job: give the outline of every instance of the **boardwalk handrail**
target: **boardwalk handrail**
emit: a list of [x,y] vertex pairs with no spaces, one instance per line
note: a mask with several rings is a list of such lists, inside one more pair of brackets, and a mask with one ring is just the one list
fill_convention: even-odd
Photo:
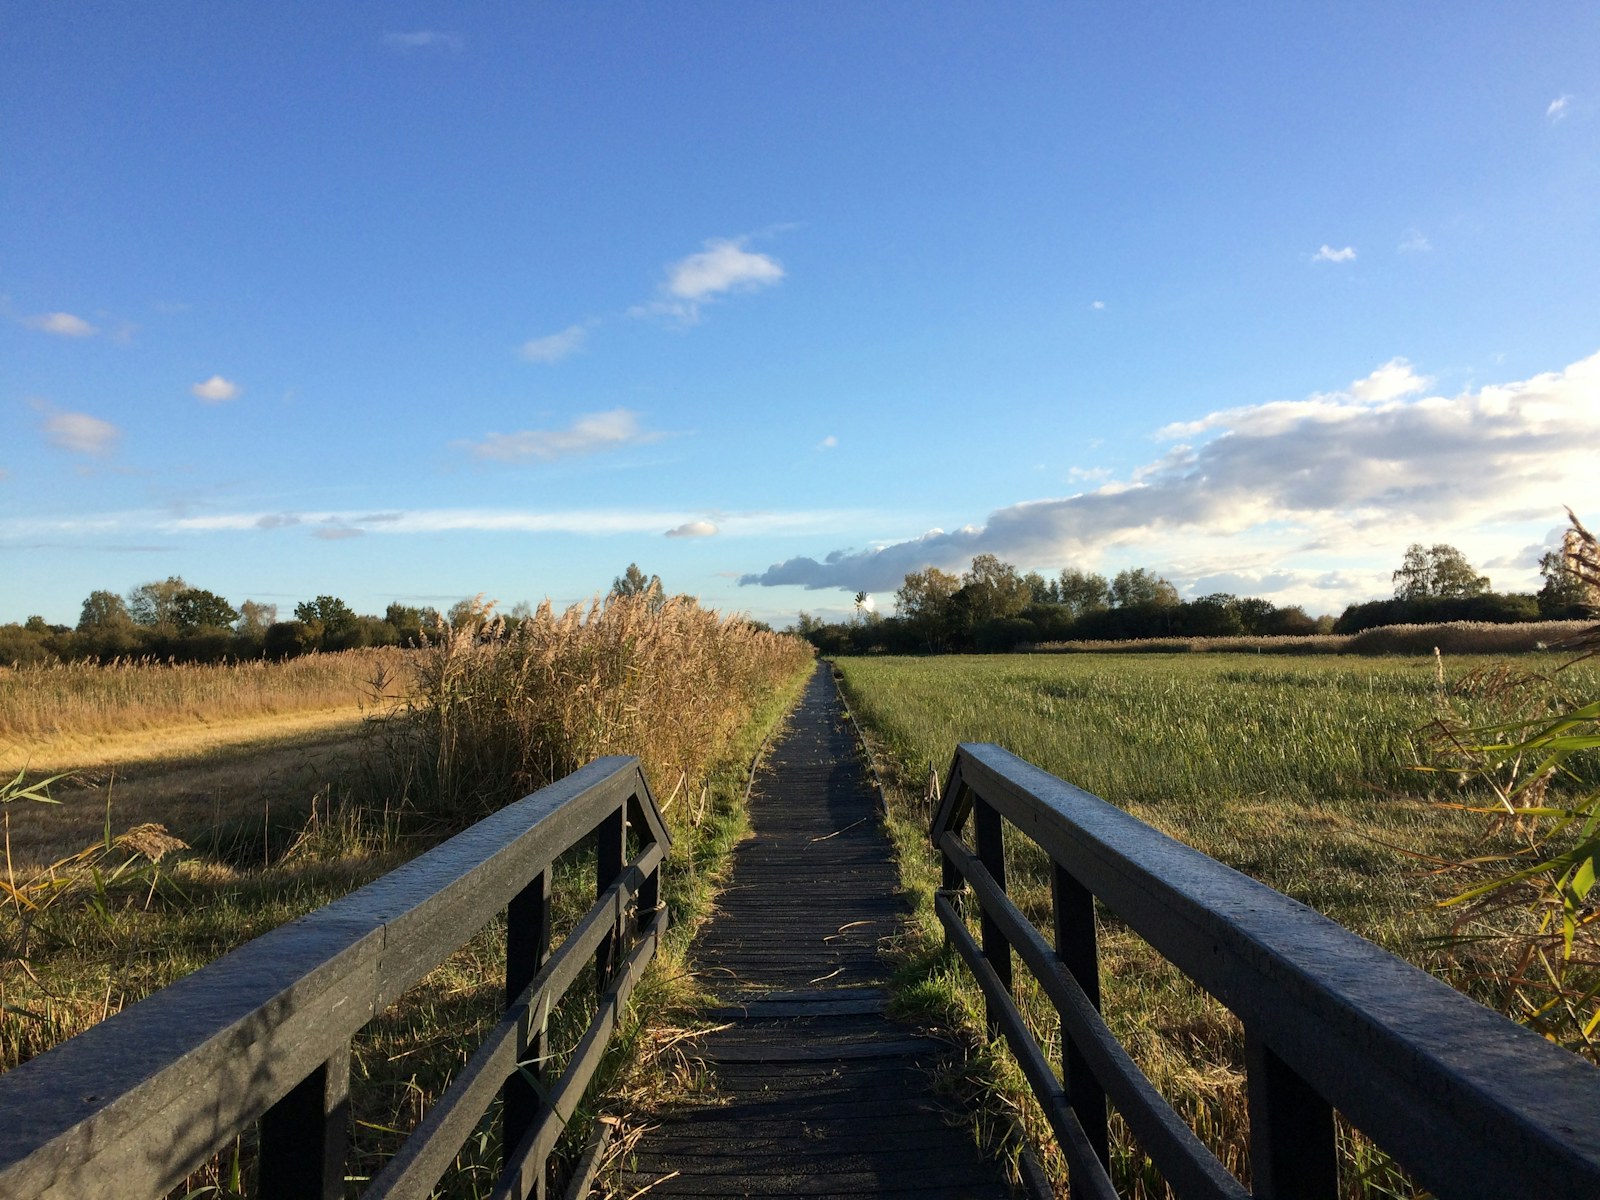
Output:
[[[1445,1200],[1600,1196],[1600,1071],[1294,900],[1260,884],[993,744],[960,744],[931,834],[943,860],[943,888],[934,901],[942,925],[984,990],[991,1031],[1005,1034],[1067,1157],[1075,1196],[1115,1197],[1107,1173],[1107,1100],[1117,1107],[1142,1148],[1180,1197],[1245,1197],[1247,1193],[1153,1088],[1100,1018],[1095,901],[1100,902],[1240,1019],[1244,1029],[1253,1195],[1274,1200],[1331,1200],[1339,1194],[1332,1113],[1340,1111],[1419,1182]],[[1003,822],[1037,843],[1052,861],[1053,946],[1006,897]],[[1064,1053],[1060,1080],[1011,999],[1012,950],[1023,959],[1060,1014]],[[955,905],[965,883],[980,904],[981,943],[973,938]],[[970,813],[976,847],[961,840]]]
[[[629,991],[658,946],[667,918],[659,896],[659,870],[671,842],[636,758],[608,756],[509,806],[352,894],[264,935],[0,1078],[0,1197],[161,1196],[259,1118],[261,1196],[340,1198],[344,1191],[351,1037],[503,910],[508,914],[505,1015],[363,1196],[427,1197],[495,1096],[501,1094],[504,1164],[496,1196],[543,1196],[546,1160],[596,1067]],[[550,884],[555,859],[590,836],[595,839],[598,901],[550,954]],[[599,1008],[558,1080],[546,1079],[543,1038],[549,1012],[588,963],[599,971]],[[638,854],[625,862],[630,827]]]

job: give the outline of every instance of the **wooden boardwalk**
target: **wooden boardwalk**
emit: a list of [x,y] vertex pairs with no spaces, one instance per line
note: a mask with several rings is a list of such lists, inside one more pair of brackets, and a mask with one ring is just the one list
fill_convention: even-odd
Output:
[[884,971],[878,948],[904,914],[889,845],[878,824],[875,793],[866,778],[829,671],[818,669],[787,731],[758,775],[750,806],[754,835],[737,848],[732,880],[694,946],[698,969],[720,1005],[713,1015],[727,1026],[703,1038],[696,1050],[717,1082],[714,1101],[638,1116],[649,1127],[623,1174],[623,1196],[648,1188],[649,1197],[823,1196],[1012,1197],[998,1165],[981,1157],[969,1133],[932,1093],[932,1070],[949,1047],[885,1016]]

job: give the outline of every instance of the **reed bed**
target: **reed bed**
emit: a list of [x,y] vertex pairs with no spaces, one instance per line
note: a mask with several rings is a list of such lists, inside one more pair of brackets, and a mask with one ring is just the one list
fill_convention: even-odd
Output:
[[[405,697],[371,711],[362,762],[322,784],[309,818],[287,845],[260,837],[172,853],[156,868],[135,863],[89,903],[65,889],[48,905],[0,904],[0,1070],[29,1058],[247,940],[367,882],[481,814],[606,753],[639,754],[672,828],[675,848],[663,882],[674,920],[656,967],[640,985],[599,1085],[638,1094],[670,1086],[673,1039],[656,1037],[662,1015],[694,1001],[684,950],[745,827],[742,801],[751,757],[797,697],[815,659],[807,643],[654,594],[554,612],[547,605],[511,633],[495,622],[449,634],[407,659],[368,654],[321,655],[266,669],[141,667],[168,681],[125,685],[134,698],[188,681],[272,679],[323,680],[330,696],[400,672],[404,682],[380,690]],[[497,920],[363,1031],[354,1049],[352,1096],[356,1141],[349,1166],[355,1179],[375,1171],[443,1090],[503,1001],[504,924]],[[499,1153],[496,1109],[491,1109],[438,1194],[482,1196]],[[564,858],[556,872],[557,938],[594,898],[593,839]],[[248,1134],[182,1189],[188,1194],[233,1197],[251,1194],[253,1143]],[[552,1044],[566,1054],[584,1018],[564,1005],[552,1018]],[[137,673],[126,666],[83,672],[85,691],[107,690],[101,673]],[[591,1100],[572,1127],[579,1138],[596,1110]],[[273,689],[263,684],[259,705],[274,703]],[[190,694],[178,712],[200,703]]]
[[29,741],[66,735],[83,737],[200,723],[214,723],[345,707],[354,713],[360,703],[388,690],[385,681],[399,679],[410,651],[382,648],[309,655],[282,662],[250,661],[225,664],[191,664],[148,659],[119,659],[106,664],[84,661],[0,669],[0,740]]
[[416,659],[414,685],[398,720],[419,804],[472,817],[487,807],[533,790],[604,753],[638,754],[653,786],[669,806],[682,792],[696,788],[710,764],[763,699],[814,661],[810,646],[797,638],[766,632],[737,617],[725,618],[684,596],[663,601],[653,593],[574,605],[557,616],[548,602],[508,632],[496,624],[446,633]]
[[[1456,777],[1414,771],[1427,755],[1419,732],[1442,714],[1477,724],[1498,714],[1471,681],[1486,659],[1303,657],[1184,653],[1164,656],[1011,656],[839,660],[847,697],[889,769],[893,829],[904,878],[919,913],[907,940],[904,982],[910,999],[964,1031],[976,1047],[975,1084],[1003,1121],[1019,1121],[1039,1143],[1050,1139],[1008,1052],[985,1042],[981,997],[961,966],[937,952],[943,938],[930,909],[940,873],[926,833],[933,812],[925,781],[944,773],[957,741],[994,741],[1471,991],[1475,970],[1470,955],[1446,956],[1434,940],[1449,930],[1449,917],[1434,906],[1454,888],[1421,868],[1408,850],[1457,861],[1482,843],[1478,818],[1437,803],[1460,795]],[[1120,922],[1106,917],[1102,927],[1103,996],[1107,1020],[1154,1083],[1229,1168],[1249,1181],[1241,1031],[1231,1014],[1184,979]],[[1042,851],[1007,830],[1008,877],[1013,898],[1043,929],[1050,927],[1049,870]],[[1411,1195],[1408,1182],[1360,1135],[1342,1128],[1346,1196]],[[1124,1130],[1115,1142],[1113,1166],[1128,1195],[1162,1197],[1166,1189]],[[1594,661],[1554,674],[1565,658],[1533,654],[1518,666],[1552,674],[1550,687],[1585,696],[1600,688],[1600,668]],[[1059,1029],[1051,1005],[1020,971],[1018,1002],[1051,1057],[1058,1061]]]

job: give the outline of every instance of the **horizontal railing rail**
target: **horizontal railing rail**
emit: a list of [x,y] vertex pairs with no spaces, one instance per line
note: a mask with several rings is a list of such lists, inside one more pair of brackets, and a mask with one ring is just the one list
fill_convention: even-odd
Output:
[[[341,1197],[345,1189],[351,1040],[368,1023],[503,911],[507,917],[506,1006],[502,1018],[363,1195],[388,1198],[428,1196],[497,1095],[502,1102],[503,1166],[495,1196],[544,1196],[547,1158],[590,1080],[636,980],[656,950],[668,918],[660,899],[660,868],[671,841],[636,758],[606,757],[498,812],[354,893],[257,939],[57,1047],[0,1076],[0,1197],[162,1196],[259,1121],[259,1191],[266,1198]],[[589,838],[595,839],[598,899],[553,954],[550,949],[552,874],[557,858]],[[598,1009],[558,1078],[550,1079],[545,1039],[549,1013],[589,963],[598,974]]]
[[[1340,1194],[1333,1113],[1340,1112],[1422,1185],[1446,1200],[1600,1196],[1600,1071],[1325,917],[1144,824],[1125,812],[991,744],[959,745],[931,834],[943,862],[943,886],[934,903],[950,944],[969,965],[985,995],[991,1035],[1004,1035],[1039,1101],[1068,1162],[1074,1196],[1115,1197],[1108,1169],[1108,1100],[1178,1197],[1332,1200]],[[1095,906],[1097,900],[1239,1018],[1244,1029],[1252,1193],[1227,1171],[1154,1088],[1101,1019]],[[1053,937],[1047,939],[1008,898],[1003,834],[1008,824],[1042,848],[1052,864]],[[1012,999],[1013,956],[1020,957],[1060,1015],[1063,1051],[1059,1077]],[[965,894],[978,901],[979,936],[974,938],[959,907]],[[962,839],[970,815],[974,846]]]

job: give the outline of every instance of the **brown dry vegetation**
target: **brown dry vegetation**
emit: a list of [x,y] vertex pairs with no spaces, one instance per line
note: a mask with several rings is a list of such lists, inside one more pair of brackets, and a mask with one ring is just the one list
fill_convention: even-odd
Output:
[[[28,680],[88,698],[75,709],[90,727],[112,725],[116,694],[138,721],[141,695],[167,717],[149,725],[159,738],[191,738],[209,728],[305,722],[296,692],[339,696],[341,722],[288,739],[248,738],[200,753],[99,768],[51,789],[61,808],[5,804],[17,858],[0,894],[0,1070],[27,1059],[247,940],[359,886],[478,815],[605,753],[639,753],[676,840],[665,896],[675,915],[661,963],[634,995],[635,1013],[657,1012],[684,998],[681,953],[743,823],[741,802],[748,759],[794,697],[813,659],[805,643],[654,595],[539,614],[508,635],[494,622],[446,638],[405,660],[405,687],[384,680],[393,669],[384,655],[325,655],[281,665],[234,668],[70,668],[32,672]],[[354,1048],[355,1179],[379,1166],[470,1054],[473,1035],[502,1003],[503,925],[495,922],[363,1031]],[[248,1135],[190,1183],[190,1190],[228,1197],[249,1191],[251,1147]],[[477,1195],[498,1151],[493,1112],[460,1157],[451,1195]],[[558,930],[592,898],[593,846],[558,871]],[[149,862],[154,833],[87,846],[105,831],[108,786],[113,834],[143,820],[162,821],[195,847]],[[657,1046],[637,1017],[621,1035],[611,1080],[630,1051]],[[36,730],[47,704],[11,693],[12,712],[31,713]],[[406,696],[361,716],[362,695]],[[634,1073],[629,1088],[657,1086],[649,1075]],[[261,721],[251,710],[301,714]],[[68,739],[78,732],[58,721],[53,736]]]
[[312,712],[359,714],[364,705],[396,699],[395,683],[404,678],[408,651],[389,648],[310,655],[284,662],[254,661],[226,664],[187,664],[125,659],[104,665],[87,661],[0,669],[0,769],[17,770],[28,761],[36,768],[91,751],[105,739],[124,739],[147,746],[153,731],[167,734]]

